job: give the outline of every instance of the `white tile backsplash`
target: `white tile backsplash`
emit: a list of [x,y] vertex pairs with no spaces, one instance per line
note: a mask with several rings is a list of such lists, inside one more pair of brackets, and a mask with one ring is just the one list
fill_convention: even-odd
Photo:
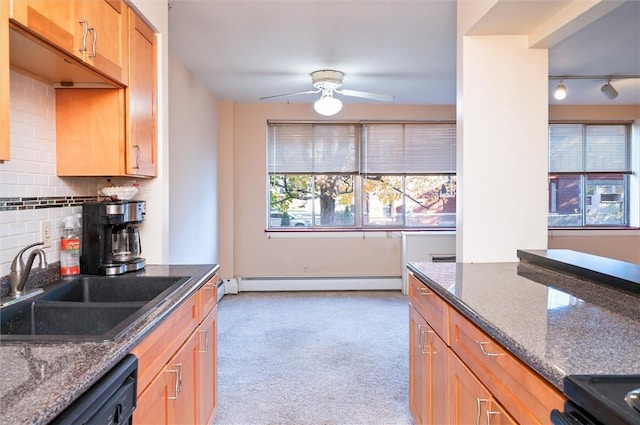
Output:
[[[56,176],[55,113],[55,89],[48,84],[12,70],[10,81],[10,123],[11,159],[0,164],[0,198],[16,197],[71,196],[96,196],[98,185],[104,180],[93,178],[61,178]],[[52,233],[52,246],[45,249],[47,260],[51,263],[59,261],[59,241],[63,225],[62,220],[65,216],[81,212],[81,206],[0,211],[0,277],[9,275],[11,261],[21,248],[40,239],[40,222],[46,220],[51,221]]]

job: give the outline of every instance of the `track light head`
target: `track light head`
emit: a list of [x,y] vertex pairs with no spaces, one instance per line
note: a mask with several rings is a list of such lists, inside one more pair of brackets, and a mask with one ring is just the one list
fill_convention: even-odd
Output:
[[618,93],[616,89],[611,85],[610,80],[601,87],[601,91],[607,98],[611,100],[615,99],[618,95]]
[[554,91],[554,98],[557,100],[562,100],[566,98],[568,91],[565,85],[563,84],[561,79],[559,83],[556,87]]

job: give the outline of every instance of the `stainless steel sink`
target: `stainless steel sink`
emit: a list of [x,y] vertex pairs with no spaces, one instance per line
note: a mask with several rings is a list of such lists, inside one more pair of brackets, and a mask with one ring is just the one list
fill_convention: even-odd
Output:
[[60,342],[105,341],[114,340],[138,320],[150,312],[172,293],[188,281],[190,277],[81,276],[49,286],[40,296],[5,307],[0,311],[0,342]]

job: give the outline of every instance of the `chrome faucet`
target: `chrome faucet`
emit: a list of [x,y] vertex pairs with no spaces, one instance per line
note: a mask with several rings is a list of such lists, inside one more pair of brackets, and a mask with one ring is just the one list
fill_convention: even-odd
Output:
[[18,297],[22,296],[34,261],[37,255],[39,258],[39,269],[46,269],[48,266],[45,252],[40,248],[32,250],[27,259],[26,266],[22,257],[25,251],[33,247],[44,244],[44,242],[36,242],[38,243],[31,244],[20,250],[11,263],[10,275],[9,279],[10,289],[9,297]]

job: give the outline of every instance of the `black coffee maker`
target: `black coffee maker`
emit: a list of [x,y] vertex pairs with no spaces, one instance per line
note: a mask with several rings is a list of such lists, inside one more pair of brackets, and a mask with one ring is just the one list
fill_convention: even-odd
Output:
[[82,221],[83,225],[81,258],[80,263],[82,274],[101,275],[116,275],[143,269],[146,263],[144,258],[139,257],[141,251],[140,236],[136,225],[144,221],[146,210],[146,201],[131,201],[113,201],[91,202],[84,203],[82,207]]

